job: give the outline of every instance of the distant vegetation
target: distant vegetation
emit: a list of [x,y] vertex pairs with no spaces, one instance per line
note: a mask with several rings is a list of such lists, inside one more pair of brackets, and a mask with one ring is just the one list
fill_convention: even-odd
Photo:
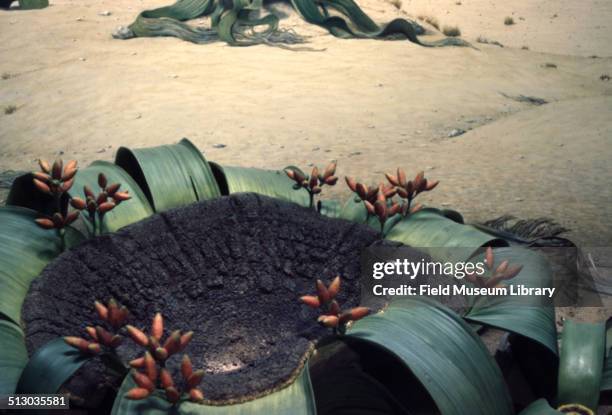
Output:
[[493,40],[491,40],[481,35],[476,39],[477,43],[485,44],[496,45],[494,46],[504,47],[504,45],[497,41]]
[[400,0],[389,0],[389,3],[394,6],[397,10],[401,9],[402,5],[402,1]]
[[444,35],[451,37],[457,37],[461,36],[461,32],[458,26],[444,26],[443,30],[442,31]]
[[504,24],[507,25],[514,25],[515,23],[514,19],[512,17],[508,16],[504,19]]
[[417,17],[419,18],[417,19],[424,21],[432,26],[438,30],[440,30],[440,27],[439,22],[436,17],[425,15],[421,15]]
[[8,105],[4,107],[4,114],[8,115],[13,113],[16,112],[17,108],[17,106],[13,105]]

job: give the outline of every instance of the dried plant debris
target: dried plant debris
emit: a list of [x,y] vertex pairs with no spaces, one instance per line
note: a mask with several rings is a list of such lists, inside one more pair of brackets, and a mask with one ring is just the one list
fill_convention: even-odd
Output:
[[[312,291],[318,277],[328,287],[336,275],[342,275],[342,289],[335,297],[346,311],[360,306],[360,270],[359,251],[380,239],[378,233],[368,226],[324,217],[310,209],[253,194],[241,194],[203,202],[156,215],[111,234],[92,239],[66,252],[53,261],[33,283],[23,306],[27,348],[30,355],[49,340],[62,336],[79,334],[88,326],[95,327],[100,324],[91,306],[96,300],[112,298],[129,309],[129,324],[141,331],[151,326],[151,317],[161,311],[166,322],[161,339],[167,339],[175,330],[196,332],[185,351],[190,355],[194,366],[205,371],[201,384],[206,399],[216,402],[238,401],[259,396],[292,381],[316,342],[329,334],[329,330],[317,323],[319,312],[303,306],[297,298]],[[88,401],[108,390],[122,380],[107,375],[97,357],[81,369],[65,386],[68,391]],[[142,357],[142,347],[133,341],[123,341],[115,349],[124,362]],[[170,362],[167,366],[173,379],[181,379],[180,365]],[[178,354],[168,359],[180,359]]]
[[490,40],[487,38],[481,35],[476,39],[477,43],[494,45],[502,48],[505,46],[499,42],[494,40]]
[[545,100],[545,99],[532,96],[518,95],[514,96],[503,93],[499,93],[506,98],[511,99],[518,102],[526,103],[539,106],[544,105],[549,103],[549,101]]
[[402,7],[402,1],[400,0],[388,0],[390,4],[394,6],[397,10],[400,10]]
[[417,17],[419,20],[424,21],[438,30],[440,30],[440,25],[438,20],[436,17],[428,15],[421,15]]
[[558,237],[562,234],[570,231],[550,218],[522,219],[518,219],[511,215],[504,215],[502,216],[482,223],[482,225],[494,230],[503,232],[509,237],[525,243],[531,243],[545,239],[553,239]]

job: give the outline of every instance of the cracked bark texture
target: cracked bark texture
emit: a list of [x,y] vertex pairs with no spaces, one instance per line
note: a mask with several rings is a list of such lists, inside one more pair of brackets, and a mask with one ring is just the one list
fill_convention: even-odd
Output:
[[[154,312],[162,312],[165,320],[164,337],[174,330],[195,330],[194,338],[186,350],[196,367],[207,370],[201,386],[208,400],[218,401],[251,398],[265,393],[289,381],[314,343],[329,333],[316,324],[317,312],[298,303],[299,296],[314,293],[314,281],[319,278],[328,283],[336,275],[342,275],[343,287],[338,300],[346,308],[358,305],[360,298],[359,269],[361,249],[379,239],[378,233],[366,226],[324,217],[309,209],[254,194],[239,194],[200,203],[158,214],[114,233],[90,240],[63,254],[50,264],[32,284],[23,307],[27,349],[30,355],[38,348],[58,336],[83,335],[86,325],[100,325],[93,308],[93,301],[114,298],[131,310],[129,324],[148,329]],[[90,405],[111,391],[121,380],[107,376],[98,358],[80,369],[64,387]],[[126,360],[138,357],[141,350],[131,340],[125,339],[117,351]],[[173,356],[167,364],[178,380],[180,356]]]

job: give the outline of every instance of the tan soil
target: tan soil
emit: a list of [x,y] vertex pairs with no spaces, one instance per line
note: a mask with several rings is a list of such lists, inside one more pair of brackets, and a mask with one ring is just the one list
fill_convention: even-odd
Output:
[[[608,246],[612,245],[612,82],[600,79],[603,74],[612,75],[612,2],[599,1],[465,0],[419,0],[403,1],[400,11],[384,0],[359,0],[365,11],[381,22],[399,16],[435,16],[441,24],[458,25],[466,39],[479,48],[426,49],[404,41],[339,40],[291,15],[282,24],[310,37],[310,46],[327,49],[323,52],[295,52],[269,47],[232,48],[220,43],[201,47],[174,39],[113,40],[110,34],[117,25],[129,25],[139,10],[168,4],[169,0],[119,0],[95,2],[52,0],[52,8],[34,11],[0,11],[0,72],[9,78],[0,80],[0,107],[15,105],[18,110],[9,115],[0,110],[0,169],[32,170],[38,157],[76,158],[84,165],[96,159],[111,160],[118,146],[154,146],[189,137],[210,159],[220,163],[271,168],[339,160],[339,172],[369,181],[379,180],[381,173],[401,165],[410,171],[425,169],[428,175],[443,182],[426,200],[434,205],[450,206],[462,212],[470,222],[510,213],[525,218],[548,215],[573,231],[568,236],[581,245]],[[609,309],[573,310],[588,319],[599,319],[612,314]],[[538,107],[506,97],[522,95],[543,98],[551,103]],[[505,44],[505,48],[475,42],[479,36]],[[449,139],[452,129],[465,129],[467,133]],[[516,24],[506,27],[504,17],[512,16]],[[346,196],[343,185],[330,194]],[[107,9],[111,16],[99,16]]]

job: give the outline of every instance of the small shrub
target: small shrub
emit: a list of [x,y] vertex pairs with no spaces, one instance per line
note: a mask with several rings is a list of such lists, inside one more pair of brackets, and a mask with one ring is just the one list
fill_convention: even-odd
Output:
[[17,111],[17,106],[13,105],[6,105],[4,109],[4,114],[8,115],[13,113]]
[[13,75],[12,74],[8,72],[4,72],[3,74],[2,72],[1,79],[3,80],[7,80],[13,77]]
[[389,0],[390,4],[394,6],[397,10],[401,9],[402,5],[402,1],[400,0]]
[[436,18],[432,16],[420,15],[422,16],[418,16],[418,19],[424,21],[434,27],[435,29],[440,30],[440,26],[438,21],[437,18]]
[[515,24],[515,22],[513,18],[509,16],[507,16],[504,20],[504,24],[509,26]]
[[461,36],[461,32],[459,28],[456,26],[444,26],[443,31],[442,29],[443,34],[449,37],[457,37]]
[[481,35],[480,34],[476,40],[477,43],[494,45],[500,47],[504,48],[504,45],[499,42],[494,40],[490,40],[487,38]]

